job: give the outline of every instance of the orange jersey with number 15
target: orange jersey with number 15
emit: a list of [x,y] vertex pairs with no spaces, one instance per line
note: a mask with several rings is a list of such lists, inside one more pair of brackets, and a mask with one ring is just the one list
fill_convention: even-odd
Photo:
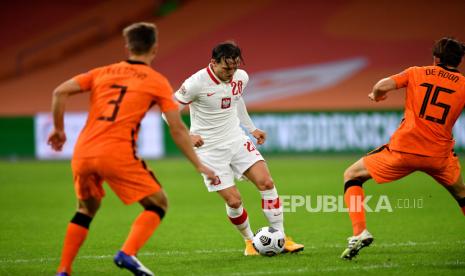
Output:
[[167,79],[144,63],[133,61],[125,61],[94,69],[88,72],[74,77],[73,79],[78,82],[82,90],[90,90],[90,109],[86,124],[80,135],[74,151],[74,157],[82,158],[103,156],[113,153],[120,155],[135,154],[134,148],[140,123],[146,113],[154,104],[158,104],[162,112],[179,109],[172,96],[173,91]]
[[465,106],[465,77],[457,71],[440,65],[436,66],[410,67],[401,73],[390,77],[396,82],[397,88],[407,87],[405,105],[404,118],[396,132],[392,136],[388,147],[393,150],[427,156],[445,157],[449,156],[455,142],[452,136],[452,130],[455,123]]

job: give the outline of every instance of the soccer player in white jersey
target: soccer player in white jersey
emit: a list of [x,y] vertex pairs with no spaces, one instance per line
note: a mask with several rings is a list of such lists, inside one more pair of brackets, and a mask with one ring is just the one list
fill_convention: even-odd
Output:
[[[242,61],[241,49],[234,42],[225,42],[217,45],[213,50],[210,64],[187,79],[174,95],[180,104],[190,106],[191,125],[190,129],[192,142],[201,161],[213,169],[218,177],[216,183],[212,183],[205,178],[205,184],[209,192],[217,192],[225,201],[227,215],[245,240],[246,246],[244,255],[258,255],[252,244],[253,235],[246,210],[243,206],[240,193],[235,185],[234,178],[240,179],[244,176],[255,184],[261,194],[263,211],[271,227],[278,229],[284,233],[282,208],[277,191],[264,159],[253,143],[242,129],[241,125],[256,138],[258,145],[264,144],[266,137],[266,133],[255,127],[248,114],[242,96],[249,79],[246,72],[238,68]],[[286,237],[284,252],[298,252],[303,250],[305,246],[293,242],[290,238]]]

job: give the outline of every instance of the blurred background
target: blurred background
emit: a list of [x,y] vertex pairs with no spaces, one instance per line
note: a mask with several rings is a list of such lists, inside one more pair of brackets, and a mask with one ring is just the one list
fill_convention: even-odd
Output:
[[[124,60],[126,56],[121,30],[128,24],[139,21],[155,22],[159,29],[160,50],[153,67],[168,77],[174,89],[178,88],[187,77],[208,65],[213,46],[225,40],[235,40],[243,50],[245,62],[243,67],[250,75],[250,82],[244,93],[248,108],[257,126],[268,132],[270,140],[260,148],[262,152],[272,154],[295,154],[365,152],[386,142],[401,120],[404,97],[403,89],[392,93],[387,101],[374,104],[366,98],[374,83],[381,78],[400,72],[407,67],[432,64],[431,49],[434,41],[444,36],[453,36],[465,42],[465,0],[396,0],[386,1],[352,0],[304,1],[252,0],[221,1],[209,0],[95,0],[36,0],[3,1],[0,19],[0,56],[2,63],[0,70],[0,158],[15,159],[19,157],[46,159],[68,159],[71,155],[75,139],[84,124],[88,102],[88,93],[71,98],[67,106],[66,129],[69,141],[63,153],[50,152],[45,142],[51,127],[50,107],[52,90],[61,82],[92,68]],[[156,109],[148,114],[141,131],[139,150],[141,155],[150,158],[178,155]],[[454,130],[457,151],[465,151],[465,120],[462,115]]]

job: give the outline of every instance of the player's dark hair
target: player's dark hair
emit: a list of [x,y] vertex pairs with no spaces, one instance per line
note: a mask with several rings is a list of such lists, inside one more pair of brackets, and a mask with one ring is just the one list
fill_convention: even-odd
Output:
[[138,22],[130,25],[126,27],[123,31],[123,35],[126,41],[127,46],[130,52],[136,55],[140,55],[147,54],[156,42],[157,38],[157,29],[155,25],[151,23],[142,22]]
[[454,38],[450,37],[444,37],[435,42],[433,49],[433,56],[439,58],[441,63],[447,66],[458,67],[465,53],[465,45],[460,42]]
[[225,41],[215,46],[212,51],[212,59],[213,59],[218,63],[219,63],[223,60],[234,60],[234,61],[239,58],[240,62],[243,63],[243,59],[242,55],[241,50],[235,42],[231,41]]

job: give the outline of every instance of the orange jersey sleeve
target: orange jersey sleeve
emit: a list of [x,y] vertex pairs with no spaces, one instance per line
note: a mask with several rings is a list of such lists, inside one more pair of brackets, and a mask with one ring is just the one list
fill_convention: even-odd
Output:
[[396,88],[398,89],[404,87],[406,87],[408,84],[409,78],[409,74],[412,70],[412,68],[409,68],[398,74],[389,77],[392,78],[396,83]]
[[85,73],[80,74],[72,78],[74,80],[78,83],[83,91],[87,91],[92,89],[94,75],[98,69],[94,69],[90,71]]

